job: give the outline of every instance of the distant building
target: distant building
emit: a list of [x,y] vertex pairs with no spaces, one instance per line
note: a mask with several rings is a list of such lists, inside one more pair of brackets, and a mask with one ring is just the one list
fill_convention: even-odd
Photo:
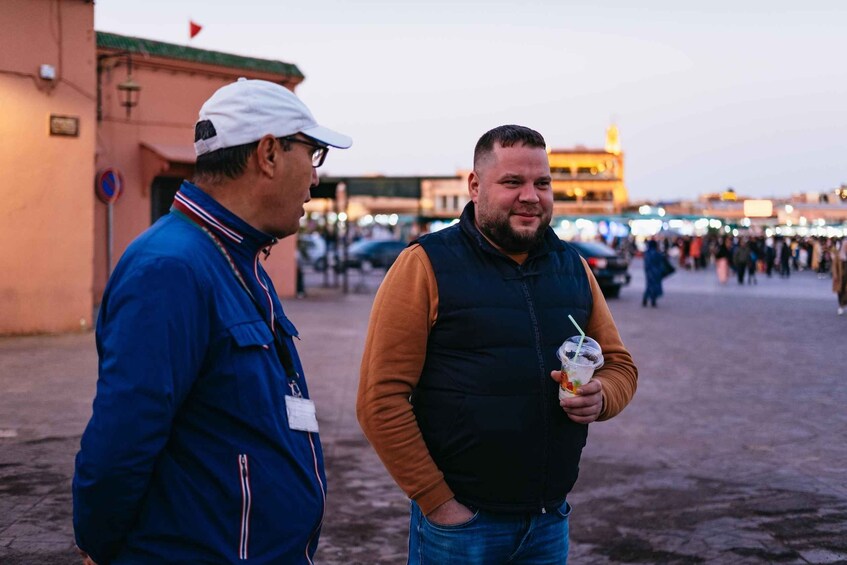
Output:
[[[548,152],[553,180],[554,202],[554,215],[571,216],[621,213],[628,204],[628,195],[624,183],[624,160],[617,127],[612,125],[607,129],[605,149],[591,149],[577,147],[570,149],[553,149]],[[453,177],[362,177],[325,179],[329,183],[343,181],[349,186],[346,216],[354,222],[363,217],[393,213],[417,217],[419,222],[424,223],[433,220],[458,218],[469,199],[468,188],[469,170],[461,170]],[[314,214],[326,209],[326,204],[315,202],[307,205],[307,211]],[[398,190],[399,184],[408,185],[407,190]]]
[[607,128],[605,148],[601,149],[594,149],[578,146],[568,149],[549,149],[549,159],[553,181],[554,215],[605,214],[618,213],[627,205],[628,196],[624,181],[624,159],[617,126],[612,125]]
[[470,198],[468,191],[468,180],[471,170],[458,171],[456,178],[427,179],[422,182],[422,192],[424,197],[421,208],[424,215],[434,218],[458,218]]

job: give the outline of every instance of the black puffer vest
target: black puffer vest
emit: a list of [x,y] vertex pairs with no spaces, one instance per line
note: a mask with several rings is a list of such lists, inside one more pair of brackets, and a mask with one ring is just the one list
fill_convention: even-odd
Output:
[[561,366],[555,351],[566,338],[579,334],[567,317],[570,313],[581,327],[586,329],[593,302],[587,274],[576,251],[556,237],[549,227],[541,245],[520,266],[492,247],[475,227],[473,203],[467,204],[459,224],[418,239],[432,263],[438,287],[439,302],[437,320],[429,336],[426,360],[418,387],[411,396],[414,411],[428,449],[460,503],[490,511],[510,513],[545,512],[562,504],[577,478],[580,455],[587,438],[587,426],[572,422],[559,407],[557,385],[548,374]]

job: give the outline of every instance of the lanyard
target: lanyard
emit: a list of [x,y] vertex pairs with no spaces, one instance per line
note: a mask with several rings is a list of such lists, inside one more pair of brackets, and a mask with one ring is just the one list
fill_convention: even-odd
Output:
[[303,396],[297,382],[299,375],[296,371],[292,356],[286,344],[280,342],[277,338],[273,319],[269,323],[265,318],[265,313],[262,309],[259,302],[254,295],[232,257],[226,249],[220,239],[196,218],[192,212],[179,201],[175,201],[172,208],[172,212],[199,228],[204,233],[212,240],[218,250],[225,259],[235,277],[242,288],[250,298],[260,315],[271,331],[274,345],[277,355],[280,360],[287,375],[292,395],[299,398]]

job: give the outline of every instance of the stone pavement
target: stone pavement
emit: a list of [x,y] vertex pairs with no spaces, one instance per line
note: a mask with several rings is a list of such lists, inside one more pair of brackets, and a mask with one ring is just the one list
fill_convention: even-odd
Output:
[[[616,420],[592,425],[579,480],[571,497],[571,564],[673,563],[847,563],[847,388],[844,384],[847,317],[837,317],[829,282],[804,272],[787,280],[759,278],[758,286],[717,285],[713,272],[678,272],[667,281],[658,309],[640,307],[643,280],[639,262],[632,266],[633,282],[611,306],[622,334],[640,369],[639,390],[633,402]],[[72,550],[69,484],[79,437],[88,417],[97,375],[92,333],[0,339],[0,564],[79,563]],[[302,341],[298,343],[319,413],[329,479],[328,509],[317,564],[405,563],[408,504],[361,435],[354,412],[359,360],[377,276],[355,282],[356,293],[343,296],[332,290],[312,289],[307,299],[285,301],[286,310],[300,330]]]

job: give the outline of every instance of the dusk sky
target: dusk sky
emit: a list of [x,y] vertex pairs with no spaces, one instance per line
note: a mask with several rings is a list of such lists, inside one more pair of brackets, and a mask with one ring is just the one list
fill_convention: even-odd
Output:
[[[322,174],[449,175],[471,166],[473,147],[480,135],[494,126],[515,122],[541,131],[550,147],[603,147],[606,126],[613,120],[620,129],[630,199],[688,199],[733,187],[740,195],[784,197],[794,192],[827,192],[847,181],[847,1],[675,1],[667,0],[571,2],[565,0],[479,1],[264,1],[214,2],[195,0],[96,0],[95,29],[296,64],[307,78],[296,90],[322,124],[354,137],[353,149],[330,152]],[[200,35],[188,41],[189,18],[203,26]]]

